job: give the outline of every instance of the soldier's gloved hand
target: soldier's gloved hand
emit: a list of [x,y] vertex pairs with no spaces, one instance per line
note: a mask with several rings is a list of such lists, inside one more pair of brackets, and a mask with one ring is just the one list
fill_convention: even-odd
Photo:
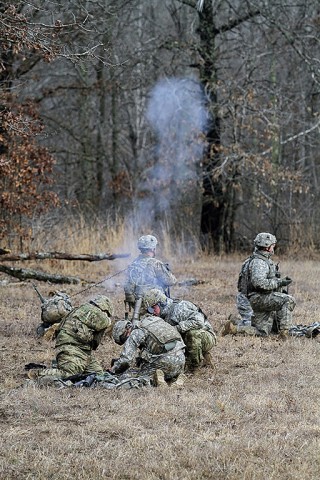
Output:
[[119,358],[113,358],[111,361],[111,367],[113,367],[116,362],[117,362]]
[[125,303],[126,303],[131,307],[133,308],[135,304],[135,302],[136,300],[134,295],[132,294],[127,294],[126,292],[125,297]]
[[284,287],[290,285],[292,283],[292,279],[291,278],[287,276],[288,277],[282,278],[284,279],[279,280],[278,286],[280,287]]
[[135,295],[133,294],[126,293],[125,296],[125,301],[129,303],[135,303],[136,299],[135,300]]

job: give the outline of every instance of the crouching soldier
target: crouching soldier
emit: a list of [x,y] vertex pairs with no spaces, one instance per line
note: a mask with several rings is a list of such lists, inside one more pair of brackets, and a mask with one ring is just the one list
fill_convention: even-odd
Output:
[[159,316],[167,323],[176,327],[181,335],[186,347],[186,370],[192,373],[196,369],[202,366],[212,366],[212,361],[210,352],[216,344],[216,336],[212,327],[206,316],[199,307],[191,302],[184,300],[175,300],[168,298],[159,290],[152,289],[144,294],[143,299],[143,308],[153,315]]
[[100,295],[92,300],[71,311],[62,321],[57,332],[55,343],[56,359],[57,368],[44,369],[37,371],[33,370],[29,373],[29,377],[33,379],[38,379],[39,383],[46,384],[50,383],[50,379],[64,379],[74,375],[81,374],[103,373],[103,368],[94,357],[93,351],[97,349],[106,330],[111,330],[113,309],[110,301],[107,296]]
[[292,326],[293,313],[296,303],[294,297],[288,294],[288,286],[293,282],[289,277],[281,278],[276,265],[271,258],[274,252],[277,241],[275,236],[267,232],[263,232],[258,234],[254,240],[254,251],[252,255],[246,259],[241,268],[238,281],[238,288],[237,303],[238,311],[241,317],[241,321],[231,317],[225,325],[222,335],[233,334],[239,334],[263,336],[267,336],[273,333],[279,333],[280,337],[285,338],[289,335],[290,330]]
[[[179,333],[176,329],[160,319],[153,316],[146,316],[134,325],[129,321],[125,320],[116,322],[113,329],[113,338],[116,343],[124,346],[119,358],[115,362],[111,368],[111,372],[117,374],[122,373],[127,371],[129,375],[149,376],[153,381],[154,386],[164,385],[168,381],[175,381],[184,370],[185,362],[185,357],[184,352],[185,346]],[[135,366],[139,368],[133,372],[128,368]]]

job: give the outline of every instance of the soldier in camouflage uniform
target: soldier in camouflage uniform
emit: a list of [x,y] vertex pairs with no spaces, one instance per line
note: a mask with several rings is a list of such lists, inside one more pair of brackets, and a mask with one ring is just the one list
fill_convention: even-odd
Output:
[[[116,374],[124,372],[127,372],[128,376],[149,376],[154,378],[154,374],[157,374],[154,385],[158,387],[159,372],[162,374],[165,381],[171,381],[177,378],[183,372],[185,363],[185,357],[184,352],[185,346],[181,337],[177,330],[166,323],[157,317],[149,315],[144,317],[141,321],[137,322],[135,326],[130,322],[126,320],[116,322],[113,329],[113,338],[117,344],[124,345],[120,356],[112,366],[111,371]],[[139,369],[130,368],[135,366]]]
[[156,247],[158,242],[155,236],[150,235],[146,235],[139,238],[137,245],[141,253],[132,263],[128,268],[127,278],[124,287],[125,297],[125,301],[130,307],[134,307],[137,299],[141,297],[142,293],[148,289],[155,287],[165,292],[168,288],[176,283],[176,279],[169,269],[168,265],[155,258],[156,252]]
[[154,315],[159,316],[169,324],[175,326],[181,335],[186,347],[186,370],[191,372],[201,366],[207,366],[212,365],[210,352],[216,343],[216,336],[211,325],[206,316],[199,307],[189,301],[183,300],[173,300],[167,297],[160,291],[156,289],[151,289],[144,294],[143,299],[143,308]]
[[[240,314],[246,321],[237,322],[233,320],[229,320],[224,327],[223,335],[240,333],[250,335],[267,336],[273,331],[280,334],[281,336],[286,337],[292,325],[292,313],[296,304],[294,297],[288,294],[284,288],[291,284],[292,280],[288,277],[281,279],[277,267],[271,259],[277,241],[275,236],[269,233],[258,233],[254,241],[254,250],[253,255],[246,260],[243,264],[239,278],[238,286],[239,294],[241,301],[238,300],[238,308]],[[246,309],[244,299],[249,301],[247,310],[248,314],[244,314]]]
[[37,378],[40,380],[46,377],[50,377],[58,379],[63,379],[73,375],[80,374],[103,373],[103,368],[94,357],[92,352],[96,350],[101,341],[103,335],[108,328],[111,329],[112,325],[111,317],[113,313],[113,309],[110,301],[107,296],[100,295],[92,300],[71,311],[63,320],[60,325],[56,338],[55,348],[57,368],[46,369],[31,373],[30,378]]

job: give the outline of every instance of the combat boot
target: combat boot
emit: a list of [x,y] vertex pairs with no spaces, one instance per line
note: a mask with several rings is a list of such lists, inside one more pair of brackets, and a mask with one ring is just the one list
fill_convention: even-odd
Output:
[[36,369],[30,369],[27,373],[28,378],[31,380],[36,380],[38,378],[39,374],[39,372],[42,370]]
[[167,386],[167,384],[165,380],[164,373],[161,369],[157,369],[154,373],[153,378],[153,383],[155,387],[162,387]]
[[223,331],[222,329],[221,335],[224,336],[230,334],[234,335],[237,334],[238,330],[236,325],[231,321],[233,320],[228,320],[224,326]]
[[205,352],[203,355],[203,359],[202,366],[205,367],[213,367],[214,365],[211,354],[210,352]]
[[183,386],[185,381],[186,377],[184,374],[180,374],[177,378],[170,383],[170,387],[179,388]]
[[288,330],[281,330],[279,333],[279,337],[280,339],[285,341],[289,339],[289,334]]

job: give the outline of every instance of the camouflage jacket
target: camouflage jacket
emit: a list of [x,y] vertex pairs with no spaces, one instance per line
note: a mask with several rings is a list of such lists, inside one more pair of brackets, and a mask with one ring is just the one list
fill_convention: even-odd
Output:
[[184,333],[192,329],[203,329],[214,333],[213,329],[210,323],[203,312],[196,305],[191,302],[183,300],[176,300],[168,299],[165,307],[161,309],[161,317],[168,323],[175,326],[180,333]]
[[250,278],[249,294],[256,293],[269,293],[278,289],[278,285],[279,281],[276,275],[277,273],[276,266],[270,257],[270,253],[255,250],[252,256],[252,259],[249,266]]
[[69,344],[79,346],[83,349],[86,350],[96,349],[101,340],[103,333],[107,327],[111,326],[111,320],[107,314],[91,303],[87,303],[71,311],[61,323],[56,339],[56,348],[66,344]]
[[[157,317],[151,316],[146,316],[139,322],[137,327],[133,329],[131,333],[124,344],[123,349],[118,360],[115,362],[114,366],[115,374],[132,366],[135,361],[139,364],[141,359],[145,361],[151,361],[156,358],[181,351],[185,348],[182,338],[175,328],[173,328]],[[155,335],[148,327],[148,321],[152,321],[161,325],[161,329],[167,337],[168,341],[173,340],[172,344],[167,352],[159,353],[155,346]]]
[[167,265],[155,258],[142,254],[134,260],[128,268],[127,278],[124,287],[125,295],[135,295],[136,298],[145,291],[152,288],[158,288],[164,291],[168,287],[174,285],[176,282],[176,278],[170,271]]

